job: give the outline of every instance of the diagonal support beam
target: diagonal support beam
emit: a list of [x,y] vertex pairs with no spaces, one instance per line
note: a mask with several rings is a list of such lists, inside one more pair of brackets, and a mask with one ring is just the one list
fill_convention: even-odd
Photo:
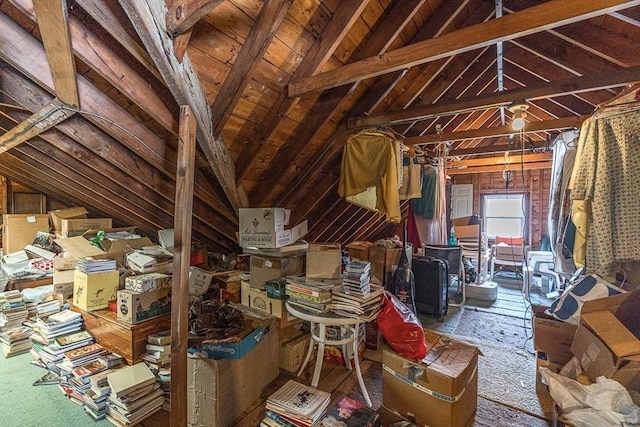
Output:
[[223,0],[174,0],[170,2],[170,6],[166,17],[167,29],[173,38],[185,33],[214,8],[223,2]]
[[33,4],[36,14],[37,21],[46,53],[51,69],[57,98],[64,103],[79,108],[79,98],[76,77],[76,69],[72,50],[67,11],[66,0],[34,0]]
[[235,177],[234,164],[229,152],[223,141],[213,135],[211,112],[206,100],[205,94],[196,73],[187,55],[179,62],[175,54],[173,42],[167,34],[166,19],[167,10],[164,2],[150,0],[144,1],[136,1],[118,0],[121,6],[128,16],[177,102],[181,105],[189,105],[193,112],[194,117],[198,125],[198,141],[214,173],[233,208],[237,212],[240,205],[247,205],[247,200],[240,201],[238,191],[235,185]]
[[0,154],[5,152],[51,128],[69,117],[73,116],[75,113],[69,109],[65,109],[63,104],[59,100],[55,99],[24,121],[20,123],[0,137]]
[[306,93],[329,89],[359,80],[377,76],[465,52],[489,46],[501,41],[505,41],[579,21],[639,5],[640,0],[594,0],[587,2],[580,0],[553,0],[485,23],[472,26],[428,40],[400,48],[391,52],[352,63],[336,69],[313,76],[295,80],[289,84],[289,96],[300,96]]

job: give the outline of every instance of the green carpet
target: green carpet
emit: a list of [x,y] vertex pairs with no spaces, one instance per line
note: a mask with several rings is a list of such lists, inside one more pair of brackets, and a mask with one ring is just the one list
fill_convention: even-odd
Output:
[[47,371],[31,364],[32,356],[29,353],[9,358],[0,358],[0,426],[13,427],[31,427],[36,426],[59,427],[85,427],[89,425],[97,427],[112,426],[110,422],[105,420],[94,422],[92,418],[84,412],[83,407],[76,404],[64,396],[57,385],[32,386],[33,382],[43,376]]

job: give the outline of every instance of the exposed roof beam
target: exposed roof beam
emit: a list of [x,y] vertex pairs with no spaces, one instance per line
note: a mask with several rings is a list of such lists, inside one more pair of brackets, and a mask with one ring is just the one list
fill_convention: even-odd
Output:
[[299,96],[305,93],[322,90],[346,84],[358,80],[372,77],[494,44],[498,42],[516,38],[638,5],[640,0],[594,0],[587,2],[580,0],[554,0],[485,23],[472,26],[428,40],[411,45],[377,56],[358,61],[333,70],[310,77],[295,80],[289,84],[289,96]]
[[59,100],[55,99],[24,121],[20,123],[0,137],[0,154],[36,136],[59,123],[74,114],[74,112],[64,108],[64,105]]
[[141,45],[129,35],[125,28],[123,28],[118,18],[109,8],[106,2],[99,0],[74,0],[79,5],[117,41],[141,64],[162,82],[162,77],[159,73],[149,55]]
[[635,66],[601,74],[567,78],[550,82],[546,84],[501,92],[471,98],[467,98],[445,103],[437,103],[399,110],[389,112],[367,117],[362,117],[349,119],[349,128],[405,122],[415,120],[421,120],[432,117],[454,114],[477,109],[507,105],[516,100],[532,100],[582,92],[610,88],[633,82],[640,81],[640,66]]
[[515,144],[495,144],[488,146],[479,146],[468,148],[451,150],[448,154],[448,157],[454,157],[470,155],[475,155],[499,153],[503,153],[506,151],[512,152],[523,151],[532,151],[538,149],[546,149],[548,145],[547,141],[542,141],[538,142],[528,142],[524,149],[521,147],[516,147]]
[[172,0],[170,4],[168,12],[166,16],[166,26],[169,33],[175,37],[188,31],[194,25],[214,8],[223,2],[223,0]]
[[[449,160],[447,163],[447,168],[474,167],[499,165],[505,168],[505,155],[497,156],[485,158],[468,159],[459,161],[453,160]],[[520,163],[528,163],[546,161],[551,161],[553,158],[553,153],[536,153],[532,154],[517,154],[510,157],[508,161],[510,169],[517,169]]]
[[213,122],[213,134],[219,136],[229,116],[237,104],[250,80],[247,78],[261,61],[275,34],[280,25],[285,18],[293,0],[267,0],[263,5],[257,18],[248,35],[211,107]]
[[[470,174],[479,173],[500,172],[506,169],[504,165],[494,165],[492,166],[487,166],[456,168],[447,168],[447,174],[450,175]],[[514,165],[513,170],[528,170],[551,169],[552,165],[552,161],[544,161],[540,162],[533,162]]]
[[[438,134],[429,134],[420,136],[408,137],[403,140],[405,145],[428,144],[450,141],[468,140],[471,139],[512,135],[518,133],[510,125],[450,132]],[[525,133],[547,131],[580,127],[582,123],[589,116],[572,116],[551,120],[527,122],[523,130]]]
[[198,124],[198,141],[209,162],[212,169],[229,201],[236,212],[241,205],[246,205],[248,201],[240,201],[238,191],[235,184],[234,164],[227,148],[222,140],[213,136],[211,114],[202,86],[187,55],[180,63],[175,55],[172,40],[167,36],[166,21],[166,7],[164,2],[154,1],[132,1],[119,0],[120,4],[130,19],[177,102],[182,105],[190,105]]
[[32,0],[36,12],[37,22],[50,66],[57,98],[64,103],[79,108],[79,99],[74,58],[71,49],[71,40],[68,22],[66,0]]

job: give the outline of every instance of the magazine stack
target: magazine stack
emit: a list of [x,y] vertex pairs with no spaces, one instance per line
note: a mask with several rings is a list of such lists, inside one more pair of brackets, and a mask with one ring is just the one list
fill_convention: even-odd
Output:
[[266,415],[261,422],[260,426],[275,427],[285,426],[290,427],[314,427],[319,425],[322,418],[326,415],[326,411],[330,400],[330,393],[317,389],[313,387],[301,384],[293,380],[289,380],[286,384],[268,398],[266,404]]
[[303,277],[286,277],[286,294],[289,298],[289,302],[294,304],[308,311],[315,313],[323,313],[328,311],[332,296],[332,291],[336,284],[330,282],[328,283]]
[[12,330],[21,326],[28,316],[28,312],[20,291],[16,290],[10,290],[12,291],[0,292],[0,332],[7,332]]
[[350,293],[364,297],[370,292],[370,285],[369,274],[371,265],[369,261],[351,260],[351,262],[346,265],[345,270],[342,276],[343,291],[346,293]]
[[33,332],[32,329],[25,326],[21,326],[8,331],[0,332],[0,344],[2,348],[2,351],[5,357],[9,357],[29,352],[31,348],[31,343],[30,336]]
[[156,375],[160,384],[160,388],[164,393],[165,401],[163,405],[163,410],[170,411],[170,396],[171,374],[170,360],[171,346],[171,337],[170,330],[155,333],[148,336],[147,345],[146,344],[147,353],[140,356]]
[[108,408],[106,418],[117,426],[135,425],[139,423],[161,409],[164,399],[163,393],[160,389],[156,377],[146,364],[141,362],[137,364],[119,369],[107,375],[107,381],[111,390],[108,399]]
[[332,312],[345,316],[357,318],[366,322],[374,321],[381,310],[382,306],[382,295],[385,289],[380,285],[370,283],[370,290],[367,295],[363,296],[352,292],[347,292],[343,289],[334,290],[330,307]]

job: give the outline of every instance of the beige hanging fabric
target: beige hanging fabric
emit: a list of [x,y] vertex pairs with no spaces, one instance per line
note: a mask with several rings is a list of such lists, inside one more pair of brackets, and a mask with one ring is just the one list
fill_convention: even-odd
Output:
[[400,223],[401,216],[398,189],[399,185],[401,158],[400,140],[392,133],[375,130],[365,130],[348,138],[344,147],[338,191],[341,197],[345,197],[347,201],[385,215],[388,222]]

